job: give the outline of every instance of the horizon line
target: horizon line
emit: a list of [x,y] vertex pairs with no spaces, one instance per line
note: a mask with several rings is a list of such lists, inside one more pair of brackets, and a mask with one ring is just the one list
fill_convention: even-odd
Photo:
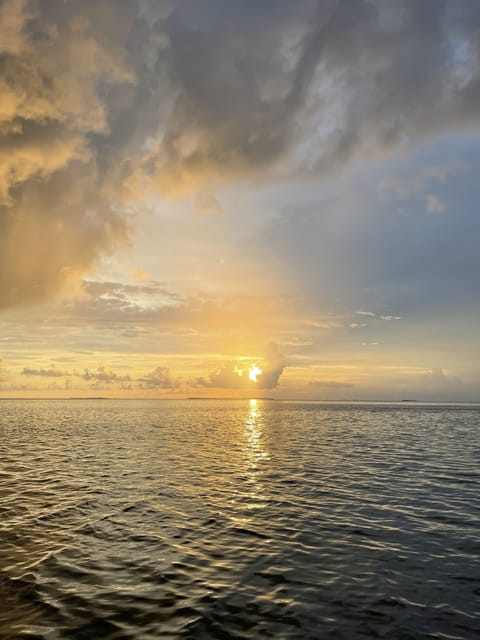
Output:
[[107,396],[76,396],[72,397],[68,396],[64,397],[60,396],[0,396],[0,400],[62,400],[67,401],[90,400],[127,401],[131,400],[138,401],[188,401],[201,401],[205,400],[216,401],[239,401],[260,400],[274,402],[302,402],[347,403],[374,403],[414,405],[419,404],[480,404],[480,400],[430,399],[329,399],[307,398],[279,398],[252,396],[240,397],[229,396],[225,397],[218,396],[212,397],[205,396],[167,397],[147,397],[143,396],[135,397]]

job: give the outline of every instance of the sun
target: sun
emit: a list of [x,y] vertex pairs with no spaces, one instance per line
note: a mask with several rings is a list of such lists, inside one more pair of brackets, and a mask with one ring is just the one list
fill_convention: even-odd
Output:
[[257,382],[257,376],[262,374],[262,370],[255,364],[250,367],[248,375],[250,381],[255,382]]

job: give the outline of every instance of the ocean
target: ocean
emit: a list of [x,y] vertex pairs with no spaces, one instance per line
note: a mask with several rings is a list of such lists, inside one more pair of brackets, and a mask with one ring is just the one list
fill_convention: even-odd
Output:
[[0,400],[0,639],[77,639],[306,639],[468,640],[480,637],[480,405],[362,404],[196,400],[169,401],[91,400]]

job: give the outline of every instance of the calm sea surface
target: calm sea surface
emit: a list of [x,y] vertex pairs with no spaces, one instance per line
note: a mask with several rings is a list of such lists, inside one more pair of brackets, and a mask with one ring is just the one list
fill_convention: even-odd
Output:
[[411,639],[474,639],[480,635],[480,406],[336,405],[258,401],[1,401],[0,411],[0,640],[23,638],[70,639],[239,639],[274,638],[355,640],[360,638]]

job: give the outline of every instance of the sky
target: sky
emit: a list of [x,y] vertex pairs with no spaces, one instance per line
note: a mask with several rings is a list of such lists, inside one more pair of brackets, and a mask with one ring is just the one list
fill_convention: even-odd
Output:
[[0,397],[268,397],[282,399],[480,401],[480,180],[480,3],[476,0],[91,0],[0,0]]

